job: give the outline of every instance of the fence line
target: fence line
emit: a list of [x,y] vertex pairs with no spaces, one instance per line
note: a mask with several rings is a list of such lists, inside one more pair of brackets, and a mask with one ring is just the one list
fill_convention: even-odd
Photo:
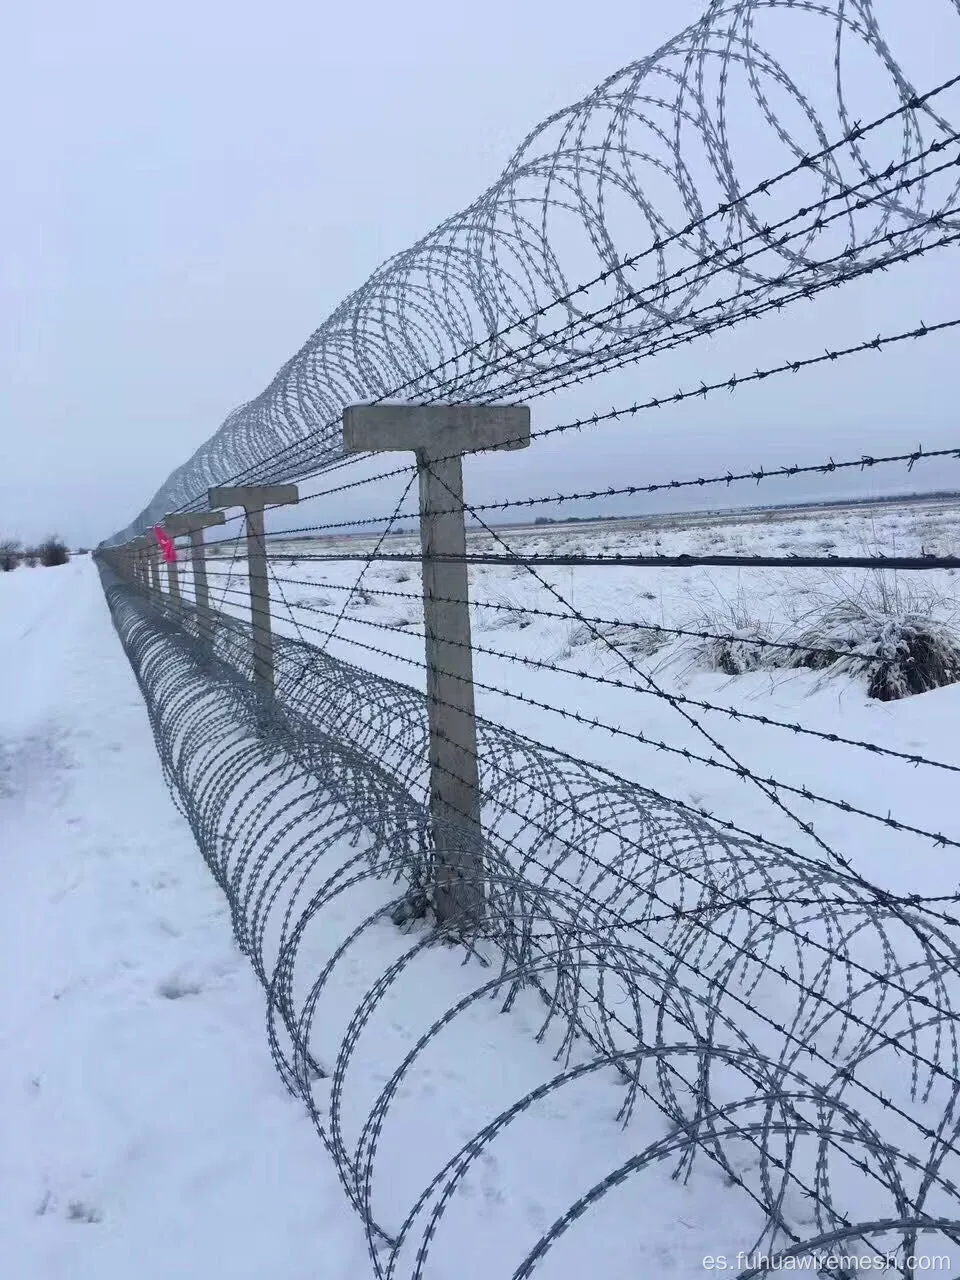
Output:
[[877,570],[939,570],[960,568],[960,557],[928,555],[918,557],[872,556],[761,556],[706,555],[648,556],[564,554],[556,555],[511,552],[498,555],[471,553],[460,555],[432,554],[428,556],[409,552],[380,553],[373,558],[364,553],[306,553],[301,558],[313,563],[358,561],[368,564],[374,561],[405,564],[422,562],[526,567],[534,565],[558,567],[588,566],[593,567],[708,567],[853,568]]
[[[745,375],[738,375],[682,389],[667,397],[654,397],[547,427],[533,429],[529,439],[541,439],[563,433],[577,432],[652,410],[706,398],[720,391],[734,392],[743,387],[788,373],[795,373],[870,351],[881,351],[909,340],[919,340],[934,334],[949,332],[960,326],[960,318],[931,325],[922,324],[894,334],[881,335],[815,356],[785,361]],[[760,480],[776,476],[789,477],[804,474],[829,474],[841,469],[864,468],[886,462],[907,461],[909,470],[919,458],[957,457],[956,449],[925,451],[919,448],[907,454],[889,455],[875,460],[865,457],[844,462],[773,468],[767,472],[728,473],[706,480],[700,478],[627,487],[604,492],[635,494],[731,482],[740,479]],[[311,496],[317,498],[362,487],[383,479],[415,474],[409,463]],[[542,501],[570,501],[571,497],[561,495],[557,498],[512,500],[506,506],[522,505]],[[471,511],[504,509],[502,504],[471,505]],[[393,528],[398,512],[386,516],[389,529]],[[448,461],[447,456],[436,461]]]
[[[714,1229],[773,1257],[815,1259],[826,1246],[907,1257],[927,1233],[960,1261],[960,897],[945,876],[895,889],[842,834],[855,819],[908,863],[926,839],[948,864],[960,836],[923,812],[924,796],[960,763],[699,696],[665,673],[684,645],[724,672],[857,671],[879,699],[960,681],[960,633],[924,613],[900,580],[953,584],[953,546],[784,554],[531,546],[550,532],[492,525],[493,513],[723,485],[960,460],[956,447],[695,475],[469,502],[463,495],[463,452],[544,442],[764,382],[956,332],[960,318],[935,319],[576,417],[492,402],[543,396],[677,349],[934,253],[946,262],[960,239],[960,136],[947,119],[960,75],[919,94],[894,60],[868,0],[710,0],[703,20],[531,132],[491,190],[380,269],[315,332],[259,397],[236,411],[97,557],[113,623],[141,687],[170,791],[230,903],[234,932],[266,992],[269,1044],[282,1079],[307,1108],[365,1229],[377,1279],[545,1273],[633,1276],[648,1224],[634,1210],[604,1219],[621,1186],[669,1167],[676,1181],[723,1178]],[[677,570],[857,570],[884,596],[878,620],[832,606],[819,633],[801,618],[772,636],[746,619],[649,618],[616,602],[575,599],[575,569],[661,575]],[[918,796],[852,795],[839,768],[816,786],[794,764],[754,766],[719,734],[721,721],[844,749],[886,771],[911,765]],[[837,129],[828,131],[803,88],[758,40],[757,15],[834,24]],[[786,153],[765,179],[740,189],[729,133],[730,73],[740,71]],[[462,1189],[496,1150],[531,1162],[501,1202],[480,1259],[450,1243],[463,1226]],[[867,123],[852,118],[844,76],[850,43],[875,55],[897,104]],[[716,800],[655,779],[661,758],[709,779],[737,779],[767,807],[763,819],[720,812]],[[487,618],[570,625],[565,652],[475,640],[471,627]],[[336,521],[326,502],[393,480],[400,495],[381,515]],[[469,1061],[481,1025],[505,1077],[495,1104],[470,1087]],[[607,736],[618,767],[581,758],[552,737],[557,723]],[[430,1093],[432,1124],[423,1124],[432,1055],[461,1053],[464,1085]],[[642,245],[618,245],[611,208],[622,197],[650,229]],[[191,560],[161,572],[153,526],[191,539]],[[520,1189],[533,1179],[550,1205],[538,1226],[516,1226]],[[287,501],[319,504],[288,529],[266,527],[263,511]],[[575,259],[551,218],[569,213],[587,235],[589,261]],[[524,712],[523,731],[474,710],[474,693]],[[655,205],[647,175],[668,178],[680,198],[681,220]],[[400,446],[415,458],[355,479],[350,468]],[[555,1107],[584,1169],[554,1158]],[[418,1134],[395,1173],[389,1153],[405,1117]],[[772,90],[804,119],[802,137],[774,113]],[[488,570],[511,571],[516,596],[498,599]],[[318,583],[311,569],[340,562],[349,580]],[[379,600],[404,602],[402,616],[361,616]],[[691,137],[706,157],[705,176],[690,171]],[[418,564],[421,590],[396,591]],[[574,1226],[583,1221],[589,1253],[578,1254]],[[223,540],[204,542],[202,528],[223,524]]]
[[[512,357],[515,333],[534,343],[546,337],[555,353],[541,368],[544,380],[567,359],[582,357],[575,334],[586,306],[614,308],[593,339],[597,356],[629,335],[618,311],[638,292],[631,272],[650,266],[655,296],[671,272],[665,253],[681,254],[693,276],[687,298],[696,298],[704,265],[768,227],[771,192],[817,214],[832,199],[884,176],[868,164],[861,144],[890,127],[901,152],[891,171],[908,173],[906,195],[867,204],[874,238],[891,230],[923,243],[918,225],[952,207],[960,185],[947,183],[938,198],[926,176],[923,124],[931,125],[937,145],[958,135],[943,116],[960,75],[919,94],[898,66],[866,1],[855,19],[840,1],[768,4],[794,23],[812,17],[836,24],[835,80],[842,135],[832,141],[806,95],[756,42],[755,0],[712,1],[703,17],[652,56],[625,68],[579,102],[537,127],[520,146],[499,181],[473,204],[383,266],[330,316],[257,399],[230,414],[216,434],[164,486],[119,542],[200,499],[213,484],[287,480],[340,458],[340,418],[345,405],[366,399],[457,400],[468,385],[470,398],[496,398],[483,372]],[[741,191],[724,122],[730,69],[744,68],[761,112],[773,125],[790,159],[779,172]],[[842,50],[852,43],[866,48],[890,77],[899,103],[870,122],[851,121],[846,109]],[[620,253],[604,201],[622,189],[652,230],[651,245]],[[599,270],[562,266],[565,244],[548,234],[549,214],[558,206],[580,219]],[[645,165],[671,176],[688,219],[678,230],[651,204],[640,173]],[[812,149],[799,143],[775,114],[763,86],[774,83],[797,103],[818,144]],[[842,281],[857,270],[866,240],[849,199],[845,255],[826,275]],[[823,284],[817,250],[822,234],[815,217],[802,247],[784,255],[796,272],[807,268],[810,288]],[[783,273],[775,243],[769,264],[752,272],[759,297],[776,294]],[[708,158],[710,194],[698,192],[683,150],[702,145]],[[650,324],[661,323],[659,306],[651,303],[629,333],[630,349],[635,356]],[[649,150],[647,130],[665,148],[662,157]],[[707,89],[713,67],[718,74],[716,103]],[[793,179],[807,180],[803,200],[789,186]],[[561,313],[557,327],[541,331],[554,308]],[[669,319],[678,328],[686,318],[681,304]],[[568,271],[579,273],[582,283],[570,288]],[[541,222],[525,209],[539,205]]]
[[[864,471],[877,466],[906,462],[908,474],[920,460],[960,459],[960,448],[925,450],[919,445],[916,450],[893,455],[871,456],[815,464],[760,468],[735,473],[730,471],[718,476],[685,478],[653,483],[610,486],[598,489],[472,503],[472,509],[478,511],[501,511],[518,508],[648,494],[718,485],[728,486],[739,481],[752,480],[757,484],[766,479],[794,477],[804,475],[827,475],[846,470]],[[300,534],[355,529],[390,521],[390,512],[369,518],[337,521],[266,532],[267,539],[289,538]],[[333,496],[380,480],[412,473],[412,463],[378,473],[374,476],[305,495],[311,499]]]

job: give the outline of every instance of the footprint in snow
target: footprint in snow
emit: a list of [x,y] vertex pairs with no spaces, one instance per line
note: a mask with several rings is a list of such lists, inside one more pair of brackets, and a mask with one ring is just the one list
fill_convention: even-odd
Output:
[[171,977],[160,983],[157,988],[157,994],[168,1000],[177,1000],[190,995],[197,995],[202,991],[202,987],[197,983],[178,977]]
[[181,931],[175,924],[165,919],[158,918],[153,921],[153,926],[159,934],[167,937],[176,938],[182,936]]
[[66,1216],[69,1221],[88,1223],[98,1223],[102,1221],[102,1213],[94,1206],[82,1201],[75,1200],[68,1203]]

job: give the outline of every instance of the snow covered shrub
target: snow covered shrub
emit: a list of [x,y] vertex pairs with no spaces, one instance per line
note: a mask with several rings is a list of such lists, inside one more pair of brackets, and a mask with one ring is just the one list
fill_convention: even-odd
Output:
[[69,559],[69,552],[67,547],[58,536],[52,535],[39,545],[37,551],[41,564],[46,567],[52,567],[66,564]]
[[0,571],[9,572],[15,569],[19,564],[21,555],[21,545],[18,539],[5,539],[0,541]]
[[555,659],[566,661],[573,657],[575,650],[590,647],[593,654],[609,656],[611,647],[629,658],[643,658],[652,656],[670,642],[671,636],[654,624],[642,622],[617,624],[607,623],[581,623],[572,620],[563,627],[563,640],[558,650],[552,655]]
[[764,662],[764,647],[757,641],[763,639],[758,630],[753,630],[741,635],[707,640],[702,643],[699,654],[708,667],[728,675],[736,675],[760,669]]
[[488,587],[488,601],[473,601],[473,606],[477,611],[476,629],[482,631],[513,629],[524,630],[534,622],[534,614],[526,608],[527,600],[513,587]]
[[419,627],[422,622],[421,615],[412,609],[399,611],[395,614],[388,615],[383,625],[403,631]]
[[686,625],[689,630],[703,632],[703,637],[694,641],[695,664],[733,676],[760,669],[767,664],[768,649],[764,643],[771,628],[770,620],[760,621],[740,585],[734,600],[721,597],[716,605],[701,604],[697,618]]
[[324,612],[326,607],[334,603],[331,597],[322,594],[314,596],[306,595],[296,602],[299,607],[307,611],[320,612]]
[[354,611],[358,609],[373,606],[376,602],[375,598],[371,593],[365,589],[360,587],[354,587],[348,597],[346,607],[349,610]]
[[960,619],[955,604],[932,590],[906,585],[891,571],[876,570],[856,589],[840,582],[804,618],[795,642],[811,651],[800,650],[784,656],[777,665],[843,672],[865,679],[869,696],[884,701],[895,700],[960,681]]
[[[654,655],[669,642],[670,636],[655,624],[637,623],[633,624],[627,623],[620,626],[603,628],[604,637],[618,649],[636,657],[648,657]],[[586,628],[582,629],[588,631],[588,639],[593,640],[595,635]]]

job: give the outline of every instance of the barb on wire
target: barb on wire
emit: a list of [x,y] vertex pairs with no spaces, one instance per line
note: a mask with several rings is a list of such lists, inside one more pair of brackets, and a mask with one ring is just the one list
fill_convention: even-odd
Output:
[[[641,341],[631,336],[555,361],[548,375],[529,368],[522,351],[499,363],[495,381],[484,370],[483,391],[487,397],[541,395],[594,377],[612,367],[637,363],[774,312],[778,313],[797,301],[810,301],[824,291],[834,289],[957,243],[958,208],[941,209],[907,228],[888,231],[819,261],[805,263],[746,289],[739,280],[732,290],[686,311],[679,325],[663,305],[674,293],[687,292],[680,283],[662,281],[656,301],[667,316],[657,324],[646,324]],[[720,261],[698,278],[697,294],[701,294],[710,278],[735,270],[741,273],[750,259],[768,254],[773,247],[782,254],[793,240],[807,238],[807,228],[801,228],[776,239],[765,226],[759,247],[735,257],[726,251]],[[885,193],[854,203],[858,210],[874,202],[883,205],[887,197],[926,179],[905,179]],[[850,216],[849,200],[846,207],[827,217],[819,212],[812,223],[819,235],[834,221]],[[617,319],[648,310],[649,302],[636,296],[618,310]],[[598,317],[583,317],[583,336],[604,325],[606,308]],[[960,165],[959,155],[936,169],[942,171]],[[470,399],[473,386],[459,387],[461,398]],[[944,231],[938,238],[923,238],[923,231]],[[847,197],[853,189],[842,189],[836,198]],[[946,143],[933,144],[929,152],[939,151]]]
[[[938,847],[960,849],[960,840],[897,819],[889,812],[882,814],[783,780],[757,773],[732,759],[725,761],[665,742],[635,729],[538,699],[518,690],[480,679],[474,676],[473,687],[546,712],[586,727],[604,730],[614,736],[673,755],[745,778],[750,777],[772,791],[797,796],[809,802],[823,804],[876,822],[890,829],[922,837]],[[448,639],[445,643],[454,647],[471,647],[472,651],[533,669],[556,672],[583,681],[610,684],[621,690],[640,693],[679,707],[703,707],[702,703],[659,688],[655,685],[640,686],[565,667],[547,660],[513,653],[474,643],[469,646],[460,641]],[[352,637],[344,641],[353,647],[435,675],[453,675],[442,668]],[[290,617],[300,640],[305,641],[304,631],[323,633],[323,648],[327,647],[331,633],[320,626],[295,618],[291,611]],[[351,622],[371,629],[396,633],[398,628],[374,620],[352,617]],[[345,617],[345,608],[336,613],[313,604],[308,611],[322,617],[334,618],[337,624]],[[434,694],[433,699],[441,707],[455,708]],[[907,758],[905,753],[891,753]]]
[[[558,355],[545,372],[540,361],[524,361],[522,348],[497,361],[498,370],[507,372],[495,380],[488,365],[470,381],[432,383],[428,391],[418,390],[418,399],[428,404],[454,398],[467,401],[482,395],[487,400],[543,395],[574,385],[580,385],[604,372],[685,346],[773,311],[779,313],[792,302],[812,300],[816,295],[899,264],[908,263],[937,249],[957,245],[960,233],[953,229],[937,238],[926,238],[923,233],[956,225],[956,208],[942,208],[906,228],[879,234],[826,260],[820,260],[767,279],[752,289],[737,288],[736,292],[684,313],[682,324],[670,319],[651,324],[648,317],[665,311],[663,307],[650,308],[633,293],[629,306],[617,308],[617,320],[641,310],[648,319],[641,339],[630,337],[600,344],[561,358],[559,349],[568,347],[555,338],[550,345]],[[279,450],[272,464],[297,475],[325,473],[328,467],[341,467],[344,462],[312,461],[315,431],[298,443]],[[567,326],[568,330],[588,321],[587,332],[594,336],[610,327],[588,316]],[[885,203],[879,195],[868,201],[856,201],[857,209],[875,201]],[[820,234],[827,220],[818,217],[813,224]],[[947,142],[932,145],[923,155],[939,151]],[[391,393],[395,396],[412,389],[403,386]],[[924,185],[907,179],[900,186]],[[936,170],[957,166],[957,159]],[[851,193],[855,188],[841,188],[841,194]],[[604,307],[598,315],[606,316],[609,308]],[[884,252],[871,255],[870,251],[882,248]],[[958,136],[951,133],[948,140],[953,143]],[[549,434],[552,428],[532,434]],[[702,292],[701,281],[693,293]]]
[[[657,396],[532,430],[530,440],[596,428],[601,423],[614,422],[646,412],[701,399],[725,391],[732,394],[740,388],[790,373],[794,373],[869,352],[879,352],[904,342],[921,340],[932,335],[950,332],[960,326],[960,317],[929,325],[921,323],[909,329],[886,335],[880,334],[840,348],[828,349],[821,354],[784,361],[743,375],[736,374],[708,383],[702,380],[696,387],[684,387],[667,396]],[[818,464],[809,470],[826,473],[845,467],[865,469],[882,461],[866,456],[843,464]],[[804,468],[783,467],[766,473],[759,471],[744,474],[739,478],[750,478],[758,484],[769,475],[804,474]],[[407,466],[376,474],[370,481],[401,474],[416,474]],[[906,455],[891,455],[891,460],[906,460],[911,467],[910,459],[929,456],[920,450]],[[939,451],[940,456],[956,456],[956,450]],[[680,484],[667,483],[663,487],[685,487]],[[725,474],[717,483],[728,481]],[[356,485],[368,483],[367,478]],[[730,482],[739,477],[731,475]],[[645,492],[656,491],[640,488]]]
[[[766,479],[829,474],[850,470],[865,471],[877,466],[906,463],[907,472],[912,473],[914,466],[922,460],[960,459],[960,447],[926,450],[920,445],[910,452],[876,456],[862,455],[856,459],[830,460],[822,463],[760,467],[738,472],[730,470],[718,475],[680,478],[643,484],[627,484],[593,489],[472,503],[475,511],[501,511],[519,508],[599,500],[625,496],[636,496],[674,490],[724,485],[728,487],[736,482],[753,481],[757,484]],[[268,533],[268,539],[291,539],[302,535],[354,530],[395,520],[392,512],[362,519],[347,519],[293,527],[286,530]],[[412,472],[415,464],[406,464],[342,486],[337,486],[304,495],[302,501],[327,497],[377,481]],[[695,511],[684,513],[660,513],[655,516],[609,517],[650,521],[666,519],[672,514],[695,515]],[[448,508],[435,514],[451,514],[460,508]],[[744,514],[757,508],[743,508]]]
[[[583,383],[612,368],[623,367],[690,344],[799,301],[810,301],[821,293],[958,243],[960,232],[952,228],[937,238],[926,238],[924,233],[956,227],[959,210],[951,205],[897,230],[882,232],[829,258],[809,261],[746,289],[739,280],[732,294],[724,295],[684,312],[682,323],[677,323],[668,305],[671,295],[689,291],[675,280],[690,273],[689,267],[658,280],[655,312],[665,317],[655,324],[650,319],[652,300],[633,293],[629,302],[582,315],[557,334],[511,350],[474,373],[473,381],[460,380],[455,389],[457,399],[467,401],[481,394],[489,400],[544,394]],[[958,166],[960,156],[915,177],[903,178],[892,188],[852,202],[855,191],[938,153],[958,139],[952,133],[900,166],[892,166],[855,187],[841,187],[829,201],[845,201],[842,208],[826,217],[819,211],[811,225],[821,236],[831,223],[875,203],[884,208],[892,196],[915,186],[922,188],[932,175]],[[801,228],[776,239],[770,226],[764,226],[762,234],[741,240],[737,250],[759,238],[761,246],[736,258],[730,246],[707,261],[697,261],[696,295],[701,294],[712,276],[735,270],[750,277],[745,261],[776,249],[782,256],[792,240],[809,239],[808,228]],[[310,436],[297,446],[282,450],[273,461],[299,473],[310,451]],[[612,315],[628,336],[593,347],[583,341],[608,327]],[[419,395],[427,403],[450,398],[450,387],[444,382]],[[621,322],[641,311],[645,317],[642,339],[636,338]],[[535,348],[538,358],[548,351],[558,356],[544,372],[542,359],[530,359]],[[571,346],[570,334],[577,329],[576,353],[563,355]],[[805,206],[785,222],[811,214]]]
[[[676,556],[572,553],[550,554],[512,550],[499,554],[468,552],[462,555],[427,554],[372,550],[368,552],[321,552],[305,553],[299,558],[314,562],[363,562],[367,565],[377,562],[419,563],[425,560],[440,562],[457,562],[490,566],[505,565],[523,567],[534,565],[546,567],[709,567],[794,568],[849,568],[887,570],[944,570],[960,568],[960,557],[930,555],[914,556],[813,556],[798,554],[786,556],[711,555],[680,554]],[[471,506],[471,514],[478,509]]]
[[[913,765],[960,773],[960,765],[930,758],[916,751],[905,752],[876,743],[779,719],[739,707],[726,706],[674,692],[670,695],[683,705],[699,710],[718,713],[731,719],[778,728],[833,744],[855,747],[875,755],[900,760]],[[646,632],[652,636],[686,638],[728,644],[742,641],[742,635],[649,623],[632,619],[584,615],[590,625],[607,629],[620,644],[633,633]],[[513,661],[528,661],[534,666],[608,686],[622,692],[637,692],[659,698],[661,693],[645,689],[614,676],[565,666],[543,659],[521,659],[516,655],[474,642],[473,647],[476,652]],[[818,658],[830,663],[850,658],[850,650],[756,636],[749,641],[758,648],[770,648],[786,655],[801,655],[801,659]],[[471,604],[475,610],[487,610],[568,621],[573,617],[569,612],[547,609],[534,605],[472,599]],[[362,590],[369,596],[421,603],[421,594],[372,587],[367,583]],[[322,615],[327,613],[319,603],[301,601],[286,605],[294,622],[293,608]],[[323,582],[324,589],[356,596],[357,586]],[[410,636],[409,624],[376,623],[380,629]],[[286,585],[316,587],[318,583],[307,579],[279,577],[275,580]],[[434,596],[437,603],[460,603],[442,596]],[[367,625],[367,620],[354,616],[353,621]]]

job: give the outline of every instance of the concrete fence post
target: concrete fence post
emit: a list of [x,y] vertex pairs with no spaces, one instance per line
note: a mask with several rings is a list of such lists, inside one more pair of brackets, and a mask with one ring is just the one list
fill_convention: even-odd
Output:
[[214,509],[240,507],[244,509],[246,521],[247,560],[253,640],[253,662],[255,683],[264,694],[272,697],[274,690],[274,671],[267,563],[264,535],[264,507],[295,504],[299,501],[298,486],[290,484],[212,488],[208,492],[208,505]]
[[166,516],[164,526],[172,538],[188,534],[190,538],[194,596],[201,636],[213,637],[213,614],[209,604],[209,595],[205,559],[204,528],[221,525],[226,521],[222,510],[208,512]]
[[418,468],[430,755],[430,812],[435,864],[434,906],[442,925],[469,931],[484,915],[484,859],[473,679],[461,454],[487,449],[520,449],[530,443],[530,412],[526,406],[381,404],[349,406],[343,414],[344,451],[350,453],[402,450],[414,452]]
[[150,582],[150,586],[153,591],[159,594],[160,590],[160,571],[159,566],[160,548],[154,537],[150,542],[147,551]]
[[175,554],[173,559],[165,561],[167,573],[167,584],[173,610],[179,614],[181,607],[181,593],[179,577],[179,565]]
[[140,537],[133,540],[131,544],[132,558],[132,576],[135,584],[142,587],[145,583],[144,563],[145,539]]

